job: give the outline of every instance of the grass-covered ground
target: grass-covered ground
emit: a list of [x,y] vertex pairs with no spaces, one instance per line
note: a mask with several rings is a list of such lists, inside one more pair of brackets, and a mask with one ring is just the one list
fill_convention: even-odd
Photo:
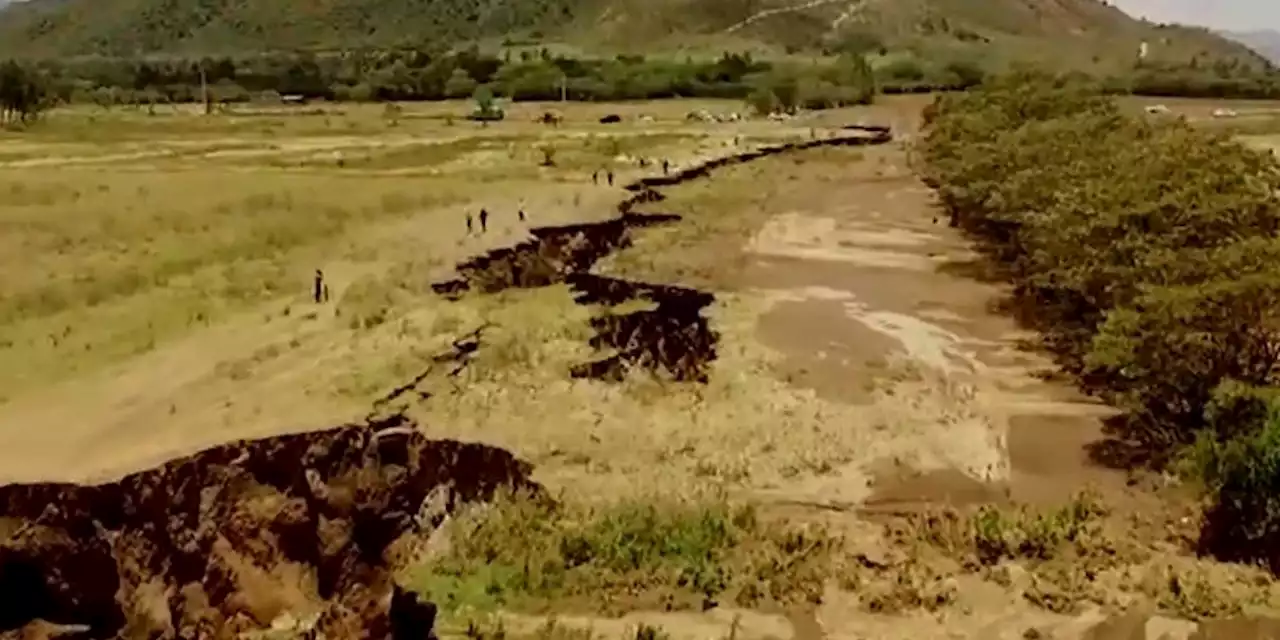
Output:
[[[525,239],[530,226],[609,219],[626,193],[591,181],[595,170],[613,168],[620,183],[643,173],[637,158],[668,158],[678,165],[755,144],[811,137],[852,121],[888,123],[911,136],[921,97],[809,116],[797,122],[691,123],[689,110],[745,111],[730,102],[518,106],[505,122],[482,126],[460,119],[464,103],[202,116],[188,111],[59,110],[28,131],[0,133],[0,474],[7,480],[85,480],[117,475],[222,441],[327,426],[363,417],[374,399],[426,371],[406,409],[432,436],[498,444],[531,462],[548,496],[515,495],[456,513],[401,574],[405,583],[440,603],[444,630],[473,637],[791,637],[811,623],[834,634],[862,627],[875,637],[930,636],[951,624],[976,633],[986,613],[1007,610],[1024,626],[1053,626],[1089,607],[1153,607],[1195,619],[1272,606],[1274,583],[1260,572],[1195,560],[1175,524],[1183,517],[1113,495],[1018,508],[1000,495],[1035,481],[1076,492],[1084,476],[1050,470],[1031,480],[1001,435],[1027,414],[1044,430],[1067,399],[1016,395],[1038,383],[989,303],[992,291],[938,266],[965,251],[963,239],[931,221],[930,193],[909,174],[905,149],[823,149],[739,166],[673,189],[647,210],[681,214],[682,221],[636,233],[635,243],[601,262],[595,271],[644,282],[695,287],[717,297],[704,314],[719,340],[705,385],[636,372],[617,383],[571,377],[570,368],[593,357],[591,318],[646,308],[644,301],[611,310],[577,304],[566,285],[445,299],[430,291],[460,260]],[[996,487],[948,513],[930,507],[934,494],[889,500],[894,469],[952,470],[963,483]],[[480,344],[457,376],[434,367],[433,358],[478,328]],[[467,235],[463,218],[485,207],[493,214],[488,233]],[[311,277],[323,268],[333,299],[317,307],[310,299]],[[565,113],[559,129],[532,122],[546,108]],[[1036,436],[1037,446],[1061,459],[1062,440]],[[608,112],[624,115],[621,126],[597,123]]]

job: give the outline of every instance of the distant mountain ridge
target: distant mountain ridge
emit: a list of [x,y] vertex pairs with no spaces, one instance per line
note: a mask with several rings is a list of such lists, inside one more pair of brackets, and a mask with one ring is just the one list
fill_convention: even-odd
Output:
[[1241,32],[1223,32],[1224,36],[1246,45],[1280,65],[1280,31],[1269,29],[1258,30]]
[[26,56],[249,53],[267,50],[323,50],[395,46],[434,46],[472,42],[483,44],[562,44],[574,50],[601,53],[748,50],[752,47],[783,53],[857,46],[866,51],[911,51],[940,60],[977,56],[999,63],[1028,59],[1071,68],[1131,69],[1141,42],[1149,42],[1151,60],[1178,61],[1228,59],[1253,65],[1268,64],[1249,48],[1205,29],[1155,24],[1135,19],[1103,0],[24,0],[0,8],[0,54]]

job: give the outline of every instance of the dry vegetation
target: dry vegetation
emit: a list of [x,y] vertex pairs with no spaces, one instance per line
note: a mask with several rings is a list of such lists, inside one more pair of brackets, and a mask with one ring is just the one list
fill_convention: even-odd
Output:
[[[903,152],[827,148],[725,168],[709,179],[668,188],[640,211],[681,215],[680,220],[634,231],[593,272],[635,283],[677,285],[715,296],[702,314],[716,339],[705,383],[689,383],[637,363],[615,382],[572,375],[576,367],[613,351],[599,340],[601,322],[656,308],[654,292],[621,302],[586,297],[582,279],[447,298],[432,290],[469,257],[527,240],[529,227],[605,220],[629,193],[591,181],[593,170],[612,167],[623,183],[640,174],[636,157],[667,157],[679,165],[761,143],[824,136],[844,120],[909,121],[917,101],[829,113],[802,123],[690,124],[682,116],[691,109],[735,110],[731,103],[665,103],[617,106],[629,122],[611,127],[595,123],[610,105],[574,106],[559,129],[531,123],[544,107],[532,104],[487,127],[448,118],[464,105],[230,116],[55,112],[41,128],[7,136],[0,157],[0,285],[8,294],[0,302],[0,469],[13,481],[97,479],[116,476],[225,441],[355,421],[369,412],[409,416],[430,438],[484,442],[531,462],[540,493],[512,493],[457,509],[434,534],[398,550],[400,581],[440,606],[442,631],[471,638],[708,637],[677,622],[638,622],[621,630],[590,627],[619,614],[755,610],[806,615],[842,597],[853,597],[857,615],[912,617],[922,611],[967,611],[969,586],[979,583],[1045,615],[1069,616],[1086,607],[1157,609],[1196,620],[1280,606],[1274,580],[1264,571],[1193,558],[1198,512],[1082,496],[1058,509],[1010,505],[868,514],[857,508],[874,490],[877,463],[960,469],[969,478],[1007,481],[1007,455],[972,387],[893,357],[863,371],[870,398],[856,403],[825,398],[780,374],[780,355],[758,339],[760,317],[778,302],[778,293],[756,289],[743,275],[753,259],[746,250],[767,223],[846,181],[894,185]],[[316,307],[309,299],[310,276],[322,267],[333,289],[331,302]],[[485,207],[494,214],[488,234],[466,235],[462,217]],[[715,621],[713,636],[757,638],[768,633]],[[1219,454],[1222,470],[1250,451]]]

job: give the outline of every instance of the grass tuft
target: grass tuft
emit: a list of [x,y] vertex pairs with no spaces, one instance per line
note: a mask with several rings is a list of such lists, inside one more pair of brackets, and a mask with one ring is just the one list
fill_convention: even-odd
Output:
[[550,605],[606,612],[628,609],[689,609],[712,606],[726,597],[745,605],[815,600],[840,541],[824,530],[779,523],[762,517],[754,508],[721,501],[635,500],[602,506],[567,505],[513,494],[463,514],[447,525],[448,548],[420,565],[410,583],[447,611],[511,609],[538,610]]

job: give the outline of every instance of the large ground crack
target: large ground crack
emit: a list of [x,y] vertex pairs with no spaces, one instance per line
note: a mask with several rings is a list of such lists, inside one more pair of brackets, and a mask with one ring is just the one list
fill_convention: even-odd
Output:
[[[419,374],[379,398],[365,421],[320,431],[223,445],[97,486],[45,483],[0,486],[0,633],[22,629],[37,619],[76,629],[83,638],[229,638],[270,625],[281,614],[305,607],[319,614],[311,630],[328,638],[428,638],[435,610],[397,587],[391,575],[413,540],[463,502],[487,499],[502,488],[534,489],[529,466],[504,450],[479,444],[429,439],[396,407],[437,370],[456,377],[483,343],[484,326],[460,337]],[[887,128],[865,128],[849,135],[758,149],[709,161],[666,176],[646,178],[626,186],[632,195],[618,205],[619,217],[605,222],[533,229],[530,240],[457,265],[458,278],[433,285],[442,296],[569,284],[579,304],[600,305],[592,345],[613,355],[574,367],[573,375],[616,380],[633,367],[667,371],[680,380],[705,381],[718,341],[702,313],[715,296],[694,289],[611,278],[590,273],[597,261],[631,243],[633,229],[678,221],[680,215],[635,213],[637,205],[664,200],[657,188],[704,177],[716,168],[788,151],[828,145],[882,144],[891,140]],[[649,300],[652,308],[620,314],[613,307],[630,300]]]
[[[680,381],[706,382],[710,363],[716,358],[717,337],[701,313],[714,302],[714,294],[690,288],[631,281],[591,274],[591,270],[601,259],[632,244],[632,231],[653,225],[680,222],[682,215],[670,213],[637,213],[638,205],[666,200],[658,189],[708,177],[714,170],[783,153],[826,146],[855,146],[885,144],[893,140],[888,127],[850,125],[840,135],[792,143],[766,146],[727,156],[713,158],[666,175],[642,178],[624,186],[632,194],[617,205],[619,216],[603,222],[532,228],[531,239],[457,264],[457,277],[433,285],[435,292],[455,300],[468,292],[493,293],[512,288],[528,289],[567,283],[576,291],[575,302],[605,307],[590,323],[596,333],[590,344],[598,350],[613,353],[601,359],[576,365],[571,369],[572,376],[617,381],[633,368],[665,373]],[[636,299],[654,302],[654,308],[617,314],[611,307]]]
[[[406,418],[395,416],[378,422],[224,445],[104,485],[36,484],[0,486],[0,527],[5,535],[0,547],[0,631],[17,629],[36,619],[81,627],[91,636],[221,638],[268,625],[282,611],[279,590],[288,590],[321,613],[317,629],[329,638],[388,638],[399,632],[425,633],[423,629],[405,630],[404,619],[430,625],[431,608],[402,593],[392,580],[393,557],[401,537],[437,526],[446,513],[462,502],[487,499],[502,487],[531,487],[529,466],[503,450],[478,444],[428,439]],[[302,580],[278,582],[286,576],[302,576]]]

